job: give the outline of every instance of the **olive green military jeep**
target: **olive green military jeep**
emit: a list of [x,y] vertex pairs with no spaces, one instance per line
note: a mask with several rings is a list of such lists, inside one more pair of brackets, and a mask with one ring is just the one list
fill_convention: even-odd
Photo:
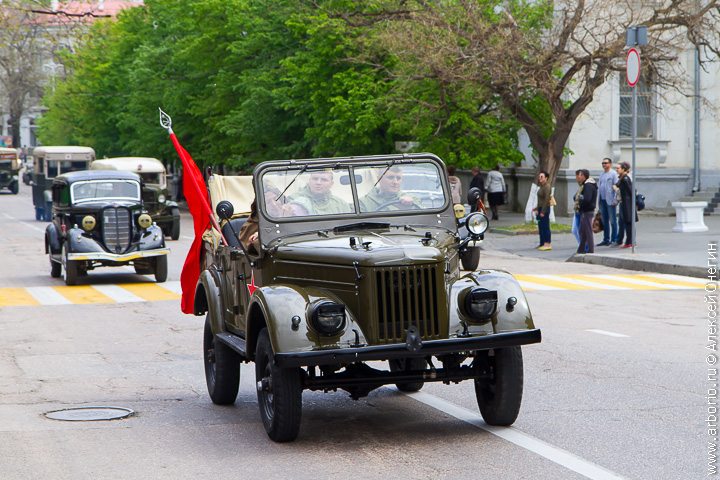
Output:
[[[522,345],[541,342],[541,331],[536,329],[522,289],[509,272],[486,270],[462,273],[459,258],[469,243],[480,239],[489,221],[481,212],[456,218],[443,162],[432,154],[397,155],[265,162],[256,168],[252,177],[222,177],[215,174],[209,178],[210,196],[225,238],[209,230],[204,237],[203,268],[195,293],[194,314],[205,315],[204,358],[207,388],[215,404],[234,404],[239,388],[240,362],[254,362],[261,419],[271,440],[292,441],[299,432],[303,390],[346,390],[354,400],[388,383],[407,393],[417,391],[427,382],[455,383],[473,379],[480,412],[490,425],[511,425],[519,413],[523,388]],[[414,188],[403,179],[406,170],[436,177],[438,189],[432,200],[411,194]],[[458,234],[460,226],[470,233],[465,239]],[[257,208],[251,214],[253,198]]]
[[18,156],[17,150],[10,148],[0,148],[0,190],[5,188],[9,189],[12,194],[17,194],[19,190],[19,178],[20,162]]

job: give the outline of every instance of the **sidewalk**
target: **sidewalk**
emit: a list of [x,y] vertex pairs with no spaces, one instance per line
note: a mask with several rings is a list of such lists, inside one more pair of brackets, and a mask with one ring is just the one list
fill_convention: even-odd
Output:
[[[637,244],[634,255],[630,249],[620,249],[616,247],[595,247],[595,254],[576,255],[577,243],[572,233],[552,234],[552,251],[539,251],[535,249],[539,242],[538,234],[510,236],[492,232],[493,227],[514,225],[525,221],[523,214],[500,211],[500,220],[490,222],[490,231],[485,237],[483,248],[487,250],[500,250],[518,255],[557,261],[569,261],[598,264],[618,268],[707,278],[708,246],[709,242],[720,243],[720,216],[705,216],[704,221],[710,230],[700,233],[675,233],[671,231],[675,223],[675,216],[659,216],[641,213],[637,225]],[[568,217],[557,217],[556,222],[570,225],[572,219]],[[602,233],[594,235],[596,244],[602,241]]]

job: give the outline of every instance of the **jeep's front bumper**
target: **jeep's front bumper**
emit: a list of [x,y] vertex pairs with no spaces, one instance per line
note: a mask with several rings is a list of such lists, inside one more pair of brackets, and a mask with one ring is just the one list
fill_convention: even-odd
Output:
[[541,342],[541,329],[531,329],[478,336],[424,341],[418,351],[410,351],[405,343],[399,343],[388,345],[380,345],[342,348],[336,349],[323,349],[311,351],[284,353],[275,354],[275,361],[279,367],[295,367],[325,365],[347,364],[357,362],[387,360],[401,358],[435,356],[439,355],[524,345]]
[[142,258],[152,257],[166,255],[170,253],[170,248],[161,248],[159,249],[140,251],[136,251],[123,254],[115,254],[104,252],[68,253],[68,260],[85,261],[91,260],[121,262],[126,262]]

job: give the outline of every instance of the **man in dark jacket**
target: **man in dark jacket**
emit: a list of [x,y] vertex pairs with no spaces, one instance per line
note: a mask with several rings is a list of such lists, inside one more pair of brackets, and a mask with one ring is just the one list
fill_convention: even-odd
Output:
[[592,228],[592,223],[596,207],[598,189],[595,181],[590,175],[588,169],[580,169],[576,171],[576,180],[580,187],[577,198],[576,207],[576,211],[580,213],[580,242],[577,253],[594,253],[594,242]]

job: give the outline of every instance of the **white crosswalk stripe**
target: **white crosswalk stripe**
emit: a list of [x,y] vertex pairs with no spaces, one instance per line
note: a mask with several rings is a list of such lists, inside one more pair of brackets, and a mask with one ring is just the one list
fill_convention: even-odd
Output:
[[145,300],[137,296],[125,289],[116,285],[93,285],[93,289],[94,288],[103,294],[109,297],[118,303],[137,302],[144,302]]
[[30,295],[36,299],[41,305],[65,305],[73,303],[51,287],[28,287],[26,289]]

